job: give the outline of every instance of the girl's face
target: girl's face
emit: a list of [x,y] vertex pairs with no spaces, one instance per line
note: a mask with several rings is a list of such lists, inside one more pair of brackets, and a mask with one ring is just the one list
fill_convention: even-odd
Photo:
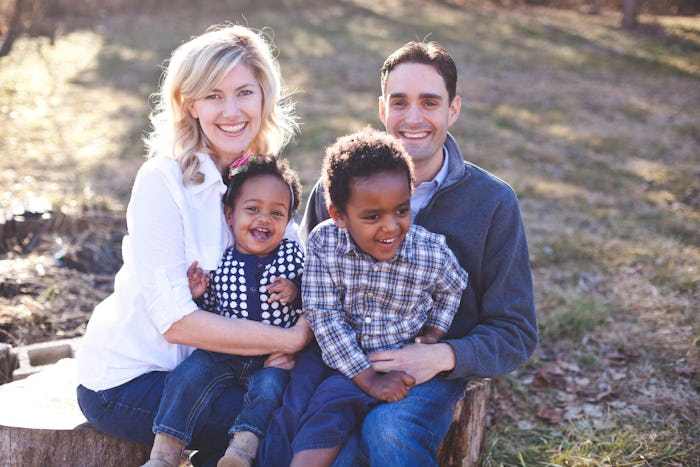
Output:
[[266,174],[253,177],[245,180],[232,207],[226,206],[225,211],[226,218],[235,239],[235,247],[240,253],[255,255],[261,257],[265,256],[272,252],[282,241],[289,218],[289,212],[291,201],[291,194],[290,187],[276,176]]
[[216,164],[222,171],[243,154],[247,150],[258,133],[261,127],[263,103],[263,95],[262,90],[251,68],[244,64],[238,64],[203,98],[195,100],[189,110],[191,115],[198,120],[204,134],[210,142],[217,157]]

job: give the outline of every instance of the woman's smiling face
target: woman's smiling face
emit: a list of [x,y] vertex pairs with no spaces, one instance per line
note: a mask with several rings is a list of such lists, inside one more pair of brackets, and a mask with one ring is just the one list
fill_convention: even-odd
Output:
[[244,154],[249,147],[261,128],[263,105],[263,93],[251,67],[239,63],[203,98],[195,100],[190,109],[191,115],[198,120],[203,133],[208,139],[216,155],[217,166],[222,170]]

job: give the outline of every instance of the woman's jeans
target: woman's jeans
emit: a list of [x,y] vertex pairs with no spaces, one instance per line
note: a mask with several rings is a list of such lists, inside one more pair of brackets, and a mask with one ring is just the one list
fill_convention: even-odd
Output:
[[[262,437],[272,413],[280,404],[283,391],[288,381],[288,372],[278,368],[262,368],[267,356],[235,356],[197,349],[166,377],[165,387],[153,428],[154,433],[163,433],[180,440],[188,446],[192,440],[193,434],[198,432],[212,415],[213,402],[228,388],[234,386],[247,389],[241,411],[236,417],[233,425],[226,431],[232,436],[235,431],[248,431]],[[235,412],[228,410],[229,415],[234,416]]]
[[[146,445],[152,445],[154,440],[153,427],[154,421],[160,402],[168,372],[154,371],[140,376],[124,384],[107,390],[93,391],[78,385],[77,396],[79,405],[88,422],[96,428],[123,439]],[[229,442],[228,430],[243,404],[244,392],[242,388],[232,386],[221,392],[219,397],[212,401],[210,415],[190,442],[190,448],[215,453],[223,453]]]

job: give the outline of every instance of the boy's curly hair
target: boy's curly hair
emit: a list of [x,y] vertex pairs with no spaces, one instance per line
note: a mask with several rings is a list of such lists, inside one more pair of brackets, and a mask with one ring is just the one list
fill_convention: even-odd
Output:
[[409,192],[413,191],[414,179],[413,164],[411,159],[404,149],[400,140],[384,132],[368,127],[357,132],[340,137],[332,144],[326,148],[322,169],[322,185],[326,204],[334,204],[340,212],[345,212],[350,193],[350,184],[354,179],[367,177],[383,172],[399,172],[406,175]]
[[252,156],[246,165],[245,170],[239,171],[229,178],[227,182],[228,187],[223,199],[225,205],[229,207],[233,207],[242,187],[243,183],[247,180],[254,177],[264,175],[272,175],[278,178],[291,187],[293,197],[289,212],[290,219],[299,207],[301,194],[301,185],[297,173],[291,168],[286,160],[279,157],[258,155],[259,156]]

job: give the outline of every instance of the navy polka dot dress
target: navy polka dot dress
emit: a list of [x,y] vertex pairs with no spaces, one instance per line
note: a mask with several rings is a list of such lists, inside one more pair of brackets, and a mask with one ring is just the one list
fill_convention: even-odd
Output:
[[[261,258],[254,255],[240,253],[233,247],[226,250],[216,270],[212,272],[207,290],[196,302],[202,309],[224,316],[257,321],[286,328],[294,324],[301,313],[301,276],[304,264],[304,254],[298,243],[284,238],[277,249],[268,255]],[[284,277],[294,282],[300,290],[294,302],[284,305],[279,302],[269,302],[266,288],[275,277]]]

